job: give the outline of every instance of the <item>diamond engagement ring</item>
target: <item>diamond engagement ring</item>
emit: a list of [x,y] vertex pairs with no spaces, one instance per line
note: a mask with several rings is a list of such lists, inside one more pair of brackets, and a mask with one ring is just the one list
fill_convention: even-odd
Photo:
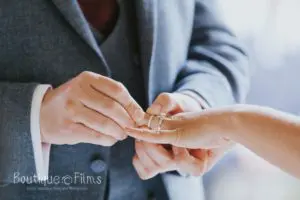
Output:
[[[159,134],[160,133],[163,122],[165,120],[166,116],[167,115],[163,114],[161,115],[151,115],[148,122],[147,127],[152,130],[154,130],[156,134]],[[154,128],[151,127],[151,126],[153,122],[153,120],[157,121],[157,126]]]
[[165,118],[165,115],[160,115],[162,116],[158,116],[159,120],[158,125],[156,130],[156,134],[159,134],[160,133],[162,124]]
[[151,128],[151,124],[154,117],[154,115],[151,115],[150,117],[147,125],[150,130]]

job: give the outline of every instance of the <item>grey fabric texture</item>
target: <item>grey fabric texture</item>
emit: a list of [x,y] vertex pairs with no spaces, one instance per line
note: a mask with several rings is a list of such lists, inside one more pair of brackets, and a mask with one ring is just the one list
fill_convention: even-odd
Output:
[[[0,1],[0,164],[0,199],[16,200],[85,199],[105,199],[106,190],[110,191],[111,199],[141,200],[147,197],[130,163],[133,152],[133,140],[128,140],[111,148],[87,144],[52,146],[50,158],[50,167],[49,176],[73,176],[75,172],[83,173],[87,176],[102,177],[101,184],[72,184],[72,188],[62,185],[49,185],[26,183],[14,184],[14,175],[30,177],[35,174],[33,150],[30,133],[30,112],[33,91],[38,84],[51,84],[55,87],[63,83],[84,71],[91,71],[120,80],[126,85],[131,93],[145,109],[161,92],[178,92],[188,90],[193,92],[206,100],[211,107],[235,103],[244,100],[248,87],[248,69],[247,56],[235,37],[220,20],[217,12],[213,10],[213,1],[203,0],[176,0],[172,1],[144,0],[134,0],[136,14],[132,17],[136,27],[137,37],[132,37],[130,32],[127,38],[130,45],[126,46],[126,40],[116,37],[119,42],[107,40],[104,46],[98,44],[76,1],[72,0],[22,0]],[[100,173],[96,173],[90,168],[91,162],[96,159],[103,160],[108,166],[106,170]],[[132,62],[137,63],[124,70],[123,66],[118,64],[121,55],[128,55],[128,64]],[[107,179],[110,173],[112,186],[108,187]],[[117,59],[110,59],[114,52]],[[119,52],[124,49],[128,48],[128,52]],[[181,192],[189,192],[187,187]]]
[[[138,56],[137,29],[134,17],[135,17],[134,12],[135,13],[133,1],[119,1],[119,18],[112,33],[105,40],[97,30],[92,29],[94,35],[104,57],[111,71],[111,76],[114,80],[121,81],[136,101],[145,109],[146,107],[146,99],[143,75],[141,65]],[[131,137],[125,141],[119,142],[111,148],[110,156],[109,179],[109,190],[108,192],[110,200],[117,200],[121,197],[124,199],[133,199],[146,200],[148,191],[144,183],[138,176],[132,164],[132,159],[134,155],[134,141]],[[155,184],[160,184],[157,180]],[[160,196],[163,194],[157,194]]]

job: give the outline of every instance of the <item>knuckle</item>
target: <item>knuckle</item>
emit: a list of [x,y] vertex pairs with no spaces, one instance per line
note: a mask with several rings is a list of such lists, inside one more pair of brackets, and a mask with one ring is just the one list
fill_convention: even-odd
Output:
[[64,84],[64,91],[62,91],[66,94],[68,94],[68,96],[71,96],[77,93],[78,92],[78,88],[80,80],[80,79],[76,77],[77,78],[75,78],[68,82]]
[[134,102],[130,101],[129,104],[125,105],[125,109],[132,112],[133,110],[134,112],[135,107]]
[[101,124],[100,125],[96,118],[89,116],[85,116],[86,120],[86,122],[92,126],[94,128],[92,129],[99,130],[100,130]]
[[77,108],[76,103],[73,99],[67,99],[65,104],[65,108],[67,112],[68,113],[72,116],[76,115]]
[[61,123],[63,124],[63,128],[66,130],[73,130],[74,129],[72,125],[73,123],[69,120],[65,120]]
[[105,107],[110,110],[115,110],[117,107],[117,103],[116,102],[112,100],[109,100],[105,102]]
[[88,78],[86,77],[91,77],[92,73],[91,71],[84,71],[80,73],[79,76],[79,77]]
[[74,130],[73,123],[69,120],[65,119],[67,120],[63,120],[61,128],[61,133],[65,134],[69,134],[77,130]]
[[115,95],[122,96],[126,90],[125,86],[120,82],[116,82],[113,88],[113,91],[117,94]]
[[85,91],[81,88],[77,91],[77,95],[76,93],[78,99],[82,101],[87,101],[89,102],[93,99],[92,94],[87,91]]
[[103,118],[100,122],[101,126],[104,128],[108,128],[111,124],[110,120],[107,118]]
[[161,101],[167,102],[171,101],[171,98],[169,93],[163,93],[159,96]]
[[144,180],[148,179],[153,176],[154,176],[153,172],[150,172],[152,171],[148,168],[145,168],[143,173],[141,173],[141,178]]
[[105,142],[104,146],[114,146],[112,145],[116,144],[117,140],[111,139],[110,139],[106,141]]
[[89,81],[98,77],[99,75],[91,71],[84,71],[80,73],[77,78],[79,79],[77,80],[84,82]]

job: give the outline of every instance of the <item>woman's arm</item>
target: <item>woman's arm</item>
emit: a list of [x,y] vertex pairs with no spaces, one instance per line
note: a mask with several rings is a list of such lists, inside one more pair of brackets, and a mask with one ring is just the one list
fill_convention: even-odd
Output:
[[[248,148],[271,163],[300,178],[300,118],[280,111],[265,107],[249,105],[237,105],[224,108],[211,109],[197,113],[191,113],[182,115],[174,119],[165,119],[162,124],[161,131],[145,129],[127,129],[129,135],[138,139],[154,143],[169,144],[182,147],[200,149],[198,148],[208,149],[212,149],[221,147],[231,140],[241,144]],[[153,120],[151,129],[157,127],[156,121],[160,120]]]
[[300,178],[300,118],[286,113],[269,108],[254,106],[240,106],[227,114],[237,119],[233,120],[231,126],[231,131],[226,132],[227,137],[243,145],[271,163]]

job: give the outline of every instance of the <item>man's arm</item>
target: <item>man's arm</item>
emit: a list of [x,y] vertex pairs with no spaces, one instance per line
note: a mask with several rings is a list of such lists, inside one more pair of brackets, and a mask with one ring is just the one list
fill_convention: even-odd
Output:
[[126,135],[122,127],[131,126],[136,122],[143,118],[144,114],[143,110],[130,95],[126,88],[120,83],[108,78],[92,72],[83,72],[69,81],[54,89],[47,92],[48,87],[40,89],[42,86],[35,83],[22,83],[0,82],[0,111],[1,115],[0,122],[0,183],[5,182],[17,182],[21,176],[30,177],[43,176],[47,176],[47,171],[50,146],[43,143],[56,145],[86,143],[104,146],[110,146],[121,140],[125,139]]
[[14,175],[25,176],[34,176],[36,173],[34,155],[32,142],[31,138],[30,121],[31,107],[33,94],[35,89],[38,84],[34,83],[17,83],[1,82],[0,85],[0,182],[14,182]]
[[194,24],[186,65],[180,72],[178,76],[175,88],[176,92],[188,91],[192,92],[201,99],[205,100],[209,107],[214,107],[243,101],[246,95],[249,85],[249,68],[246,54],[240,45],[237,39],[229,30],[221,20],[218,12],[216,8],[215,1],[211,0],[196,0]]

